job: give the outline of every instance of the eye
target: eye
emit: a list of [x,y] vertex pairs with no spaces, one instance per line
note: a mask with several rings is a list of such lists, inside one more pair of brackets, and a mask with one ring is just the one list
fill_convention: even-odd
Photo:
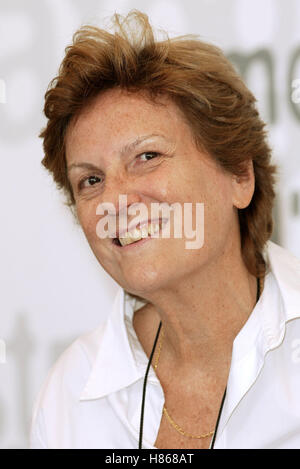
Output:
[[83,189],[84,188],[93,186],[100,182],[101,178],[97,177],[99,176],[92,175],[91,176],[85,177],[80,180],[78,185],[79,189]]
[[155,157],[159,157],[160,155],[159,153],[155,152],[145,152],[143,153],[139,155],[138,154],[138,158],[142,157],[146,157],[147,158],[142,161],[149,161],[155,158]]

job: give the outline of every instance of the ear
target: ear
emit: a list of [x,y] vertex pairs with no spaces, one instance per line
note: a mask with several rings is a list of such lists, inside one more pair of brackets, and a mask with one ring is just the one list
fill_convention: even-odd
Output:
[[245,161],[245,166],[246,172],[244,176],[239,176],[233,175],[232,178],[233,200],[232,199],[233,204],[236,208],[241,209],[246,208],[250,203],[252,199],[254,193],[255,185],[255,178],[253,164],[252,160]]

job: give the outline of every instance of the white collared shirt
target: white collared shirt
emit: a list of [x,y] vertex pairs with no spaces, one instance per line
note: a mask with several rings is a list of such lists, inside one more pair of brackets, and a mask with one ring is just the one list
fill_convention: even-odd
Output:
[[[108,319],[95,330],[80,337],[68,347],[51,369],[36,399],[33,412],[31,430],[31,448],[75,448],[134,449],[138,448],[143,383],[148,359],[136,335],[132,322],[134,311],[143,305],[120,287]],[[227,390],[214,447],[226,449],[233,448],[281,448],[300,448],[300,261],[283,248],[269,241],[264,251],[264,257],[268,267],[263,292],[248,320],[234,340],[231,364],[227,386]],[[154,450],[164,404],[164,392],[151,365],[148,376],[143,431],[143,448]]]

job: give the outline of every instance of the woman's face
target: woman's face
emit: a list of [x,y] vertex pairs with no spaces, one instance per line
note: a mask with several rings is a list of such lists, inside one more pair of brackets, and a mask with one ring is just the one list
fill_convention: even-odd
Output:
[[[196,148],[190,130],[177,106],[167,97],[160,98],[161,106],[150,102],[140,93],[130,94],[115,88],[99,96],[69,126],[66,139],[66,156],[70,182],[73,189],[78,217],[87,239],[97,259],[109,275],[128,292],[151,299],[151,292],[171,288],[175,289],[179,282],[183,282],[210,263],[234,247],[239,235],[237,212],[235,206],[247,206],[252,196],[251,189],[238,184],[233,176],[220,169],[209,156]],[[124,248],[116,245],[110,237],[100,239],[96,231],[97,224],[103,215],[95,213],[100,203],[112,203],[116,210],[116,225],[125,207],[119,206],[119,194],[127,195],[127,207],[142,202],[148,209],[150,219],[151,204],[156,203],[171,205],[175,203],[180,204],[183,210],[185,202],[192,204],[193,229],[195,229],[196,203],[204,204],[204,219],[200,222],[204,230],[204,243],[199,249],[187,249],[184,228],[182,238],[172,237],[172,217],[170,221],[170,238],[156,237]],[[127,217],[128,223],[136,216],[132,215]]]

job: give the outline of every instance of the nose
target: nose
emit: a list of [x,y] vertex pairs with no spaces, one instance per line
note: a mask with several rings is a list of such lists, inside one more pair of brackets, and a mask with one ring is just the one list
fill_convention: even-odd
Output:
[[[108,215],[114,215],[120,217],[127,213],[128,207],[142,202],[142,196],[139,189],[135,184],[134,179],[124,175],[125,176],[119,174],[115,177],[111,176],[107,177],[104,189],[102,192],[100,204],[102,208],[100,210],[107,210]],[[100,213],[100,212],[97,208],[97,212]]]

